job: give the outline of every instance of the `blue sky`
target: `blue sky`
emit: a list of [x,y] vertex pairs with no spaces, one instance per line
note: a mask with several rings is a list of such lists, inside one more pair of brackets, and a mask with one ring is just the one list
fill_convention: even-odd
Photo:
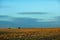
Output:
[[[54,26],[56,24],[57,26],[60,26],[60,21],[59,21],[60,19],[59,18],[60,18],[60,1],[59,0],[0,0],[0,21],[2,21],[6,23],[6,22],[16,23],[16,24],[19,24],[19,25],[22,24],[23,27],[25,27],[23,26],[24,24],[27,24],[25,25],[26,26],[28,25],[29,28],[31,26],[31,27],[34,27],[34,26],[40,26],[41,25],[41,21],[43,25],[47,25],[47,24],[50,24],[51,26]],[[22,23],[17,23],[21,21]],[[29,24],[29,21],[31,21],[31,23]],[[31,21],[31,20],[34,20],[34,21]],[[51,24],[54,24],[54,25]],[[23,21],[22,20],[23,19]],[[31,19],[29,20],[29,19]],[[14,21],[14,20],[16,20]],[[5,22],[5,21],[7,21]],[[34,19],[35,19],[35,20]],[[27,21],[28,20],[28,21]],[[23,21],[24,21],[24,22]],[[25,21],[26,21],[26,22]],[[45,23],[45,24],[44,23]],[[48,25],[49,26],[49,25]]]

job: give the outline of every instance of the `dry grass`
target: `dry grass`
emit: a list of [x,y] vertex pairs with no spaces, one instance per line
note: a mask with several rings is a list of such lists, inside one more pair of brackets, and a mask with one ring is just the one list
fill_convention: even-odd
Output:
[[24,28],[22,29],[0,29],[0,40],[60,40],[60,28]]

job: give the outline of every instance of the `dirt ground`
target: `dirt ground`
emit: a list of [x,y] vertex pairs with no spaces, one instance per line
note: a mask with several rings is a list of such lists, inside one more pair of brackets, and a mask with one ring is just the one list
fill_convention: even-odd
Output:
[[0,40],[60,40],[60,28],[22,28],[18,29],[14,28],[9,29],[5,28],[4,29],[0,29]]

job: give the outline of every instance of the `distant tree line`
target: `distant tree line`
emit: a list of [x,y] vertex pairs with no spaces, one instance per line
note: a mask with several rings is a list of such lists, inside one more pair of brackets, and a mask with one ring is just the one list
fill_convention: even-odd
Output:
[[[21,29],[21,27],[18,27],[18,29]],[[13,29],[9,27],[8,29]]]

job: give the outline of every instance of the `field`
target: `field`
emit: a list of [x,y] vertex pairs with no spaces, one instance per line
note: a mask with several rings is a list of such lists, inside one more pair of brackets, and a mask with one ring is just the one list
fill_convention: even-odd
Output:
[[0,29],[0,40],[60,40],[60,28],[22,28],[20,29]]

